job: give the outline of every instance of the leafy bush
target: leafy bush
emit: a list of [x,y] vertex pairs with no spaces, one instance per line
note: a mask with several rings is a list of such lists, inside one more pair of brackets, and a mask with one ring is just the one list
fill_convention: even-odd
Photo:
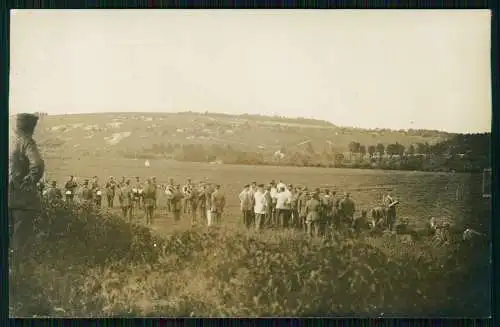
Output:
[[[479,293],[472,295],[461,282],[471,278],[484,280],[488,265],[474,253],[484,253],[484,245],[455,244],[435,248],[426,238],[416,241],[407,236],[385,233],[379,236],[361,235],[353,238],[347,231],[335,231],[324,238],[312,238],[293,230],[255,232],[217,227],[206,229],[201,227],[175,233],[168,237],[160,238],[153,236],[148,228],[129,224],[117,217],[90,211],[85,213],[81,208],[56,208],[49,211],[39,220],[24,255],[24,271],[16,272],[11,291],[12,297],[11,315],[98,316],[307,316],[361,314],[373,315],[394,313],[415,315],[434,314],[459,308],[462,315],[468,314],[463,308],[469,309],[471,314],[479,314],[485,303]],[[451,292],[452,288],[459,288],[460,292]],[[483,306],[473,307],[474,301]],[[474,270],[467,269],[473,263]]]

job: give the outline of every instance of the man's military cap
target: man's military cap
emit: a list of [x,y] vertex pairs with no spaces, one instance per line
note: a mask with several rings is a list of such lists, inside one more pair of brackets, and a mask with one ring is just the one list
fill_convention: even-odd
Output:
[[22,128],[23,127],[32,126],[36,124],[39,118],[37,115],[28,113],[21,113],[16,116],[16,122],[17,126]]

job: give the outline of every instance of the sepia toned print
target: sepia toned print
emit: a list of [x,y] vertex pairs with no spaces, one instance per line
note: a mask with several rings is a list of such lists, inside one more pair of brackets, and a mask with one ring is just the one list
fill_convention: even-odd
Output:
[[10,237],[9,262],[9,311],[11,317],[264,317],[485,317],[490,315],[491,153],[490,13],[486,11],[281,11],[223,10],[174,11],[96,10],[62,11],[16,10],[11,12],[9,211]]

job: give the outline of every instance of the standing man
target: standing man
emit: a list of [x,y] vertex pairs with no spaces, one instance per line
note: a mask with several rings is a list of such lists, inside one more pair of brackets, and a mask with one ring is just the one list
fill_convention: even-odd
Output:
[[399,202],[394,200],[391,193],[392,190],[389,190],[387,194],[383,197],[383,203],[384,205],[387,209],[387,213],[386,215],[387,219],[386,223],[390,231],[392,231],[396,222],[396,206]]
[[16,120],[16,126],[15,135],[11,141],[9,152],[9,175],[8,198],[9,219],[12,230],[10,249],[14,252],[12,266],[17,270],[20,258],[20,246],[23,242],[23,238],[28,237],[33,227],[34,220],[41,212],[42,206],[40,196],[37,189],[37,185],[44,173],[45,164],[38,150],[37,144],[33,138],[34,131],[38,121],[38,116],[30,114],[18,114]]
[[285,187],[281,187],[278,194],[276,196],[277,201],[276,206],[278,226],[283,228],[287,228],[289,224],[289,219],[291,211],[291,197],[289,193],[285,189]]
[[144,205],[146,216],[146,224],[150,225],[151,224],[152,224],[154,212],[155,196],[155,192],[156,192],[155,188],[150,179],[147,179],[144,188],[143,192],[144,196]]
[[318,188],[312,194],[310,199],[306,202],[306,211],[307,215],[306,219],[307,233],[311,236],[316,235],[314,236],[319,236],[320,230],[320,222],[321,202]]
[[154,198],[154,207],[156,210],[157,206],[157,193],[159,186],[158,184],[155,176],[153,176],[151,182],[153,187],[155,191]]
[[190,208],[189,207],[189,211],[191,215],[191,219],[192,225],[196,225],[197,221],[198,198],[198,194],[197,190],[194,186],[191,186],[191,190],[189,193],[187,200],[187,204]]
[[132,222],[132,205],[133,197],[132,190],[130,186],[130,180],[126,180],[124,184],[119,188],[119,196],[118,194],[120,204],[122,211],[122,213],[125,219],[129,218],[128,219],[129,222]]
[[85,179],[83,185],[81,195],[82,199],[82,203],[86,209],[90,209],[92,206],[93,202],[93,198],[94,198],[92,189],[89,184],[89,180]]
[[225,198],[224,194],[220,191],[220,185],[216,185],[215,190],[212,195],[212,213],[214,220],[215,223],[218,224],[221,222],[221,218],[224,210],[225,204]]
[[191,194],[193,187],[192,182],[190,178],[189,179],[188,177],[187,182],[184,186],[183,185],[182,192],[184,195],[184,213],[190,213],[190,210],[191,208],[189,204],[189,199],[191,198]]
[[166,210],[167,214],[173,212],[172,207],[172,197],[175,191],[175,186],[169,182],[165,187],[166,204]]
[[316,235],[314,236],[319,236],[320,232],[321,207],[321,200],[319,195],[319,191],[317,188],[312,194],[310,199],[307,201],[306,206],[307,217],[306,219],[307,233],[311,236]]
[[274,226],[278,226],[278,220],[276,208],[277,199],[276,197],[278,193],[278,189],[276,187],[274,180],[270,182],[270,193],[272,201],[272,219],[271,217],[272,225]]
[[267,227],[271,227],[273,223],[272,221],[273,209],[273,200],[271,196],[271,187],[267,185],[264,195],[266,202],[266,214],[265,221],[264,225]]
[[291,196],[291,225],[293,228],[297,228],[299,223],[299,216],[298,205],[299,191],[297,187],[293,188],[290,184]]
[[260,230],[263,226],[265,219],[266,213],[266,209],[267,201],[264,192],[264,184],[259,184],[257,190],[254,195],[254,204],[255,222],[255,226],[256,230]]
[[93,198],[94,204],[97,209],[100,209],[102,205],[102,193],[100,189],[100,187],[97,176],[94,176],[93,179],[91,187],[92,188]]
[[106,194],[108,206],[108,208],[113,208],[115,195],[117,184],[113,176],[110,176],[110,177],[105,186],[106,190]]
[[333,217],[333,199],[330,194],[330,190],[326,189],[321,199],[322,201],[321,225],[320,228],[322,232],[325,232],[327,228],[329,228],[331,225]]
[[306,205],[310,198],[307,187],[304,187],[301,193],[298,198],[298,204],[299,218],[298,227],[303,230],[306,231],[306,220],[307,214]]
[[172,210],[174,217],[174,221],[179,222],[182,210],[183,195],[180,189],[180,185],[176,185],[173,193],[171,198]]
[[172,212],[172,201],[171,201],[173,193],[175,192],[175,188],[174,181],[171,177],[165,189],[165,193],[167,198],[167,212]]
[[207,202],[206,197],[206,186],[202,183],[200,183],[200,186],[199,191],[197,196],[198,202],[198,208],[200,215],[201,222],[202,221],[206,221],[207,215],[206,209],[207,211],[206,202]]
[[351,199],[350,195],[351,194],[347,192],[344,194],[344,198],[340,201],[339,206],[340,213],[344,220],[344,222],[347,222],[349,226],[352,226],[354,219],[355,208],[355,204],[353,200]]
[[254,204],[253,198],[252,200],[254,194],[250,189],[250,185],[246,184],[243,189],[239,195],[240,204],[240,208],[242,213],[243,223],[246,228],[250,228],[252,224],[252,220],[253,202]]
[[56,181],[52,181],[51,186],[47,191],[46,195],[47,203],[51,206],[56,206],[62,202],[63,198],[63,196],[61,190],[57,187],[57,183]]
[[74,176],[70,176],[69,180],[66,182],[65,187],[66,202],[69,203],[73,203],[75,193],[78,186],[75,180],[74,181]]
[[251,203],[251,208],[250,213],[252,225],[255,221],[255,214],[253,209],[255,205],[255,203],[254,194],[256,193],[258,189],[257,182],[253,181],[250,186],[249,191]]
[[141,209],[142,205],[143,187],[140,181],[140,177],[137,176],[136,179],[135,184],[132,190],[134,195],[134,203],[133,207],[136,208]]
[[118,186],[120,188],[124,186],[125,186],[126,182],[126,177],[124,176],[122,176]]
[[205,201],[206,212],[207,222],[207,226],[210,226],[212,223],[212,192],[213,194],[210,183],[205,186],[205,193],[204,197],[206,202]]

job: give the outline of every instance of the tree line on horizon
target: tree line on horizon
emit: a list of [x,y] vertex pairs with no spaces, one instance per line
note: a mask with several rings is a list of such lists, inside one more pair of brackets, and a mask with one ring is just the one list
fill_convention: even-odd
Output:
[[278,157],[272,151],[245,151],[233,148],[231,145],[215,144],[208,146],[201,144],[174,144],[168,143],[154,144],[137,152],[121,152],[122,156],[129,158],[149,159],[157,157],[166,157],[180,161],[203,162],[221,161],[226,164],[271,165],[299,166],[310,167],[328,167],[403,170],[476,172],[491,166],[490,145],[491,133],[478,133],[476,134],[458,134],[447,140],[433,144],[426,142],[420,142],[406,147],[398,142],[386,144],[381,143],[366,145],[352,140],[347,147],[348,151],[344,152],[330,148],[325,148],[321,151],[317,151],[311,143],[306,144],[305,149],[287,149],[283,147],[280,151],[284,155]]

